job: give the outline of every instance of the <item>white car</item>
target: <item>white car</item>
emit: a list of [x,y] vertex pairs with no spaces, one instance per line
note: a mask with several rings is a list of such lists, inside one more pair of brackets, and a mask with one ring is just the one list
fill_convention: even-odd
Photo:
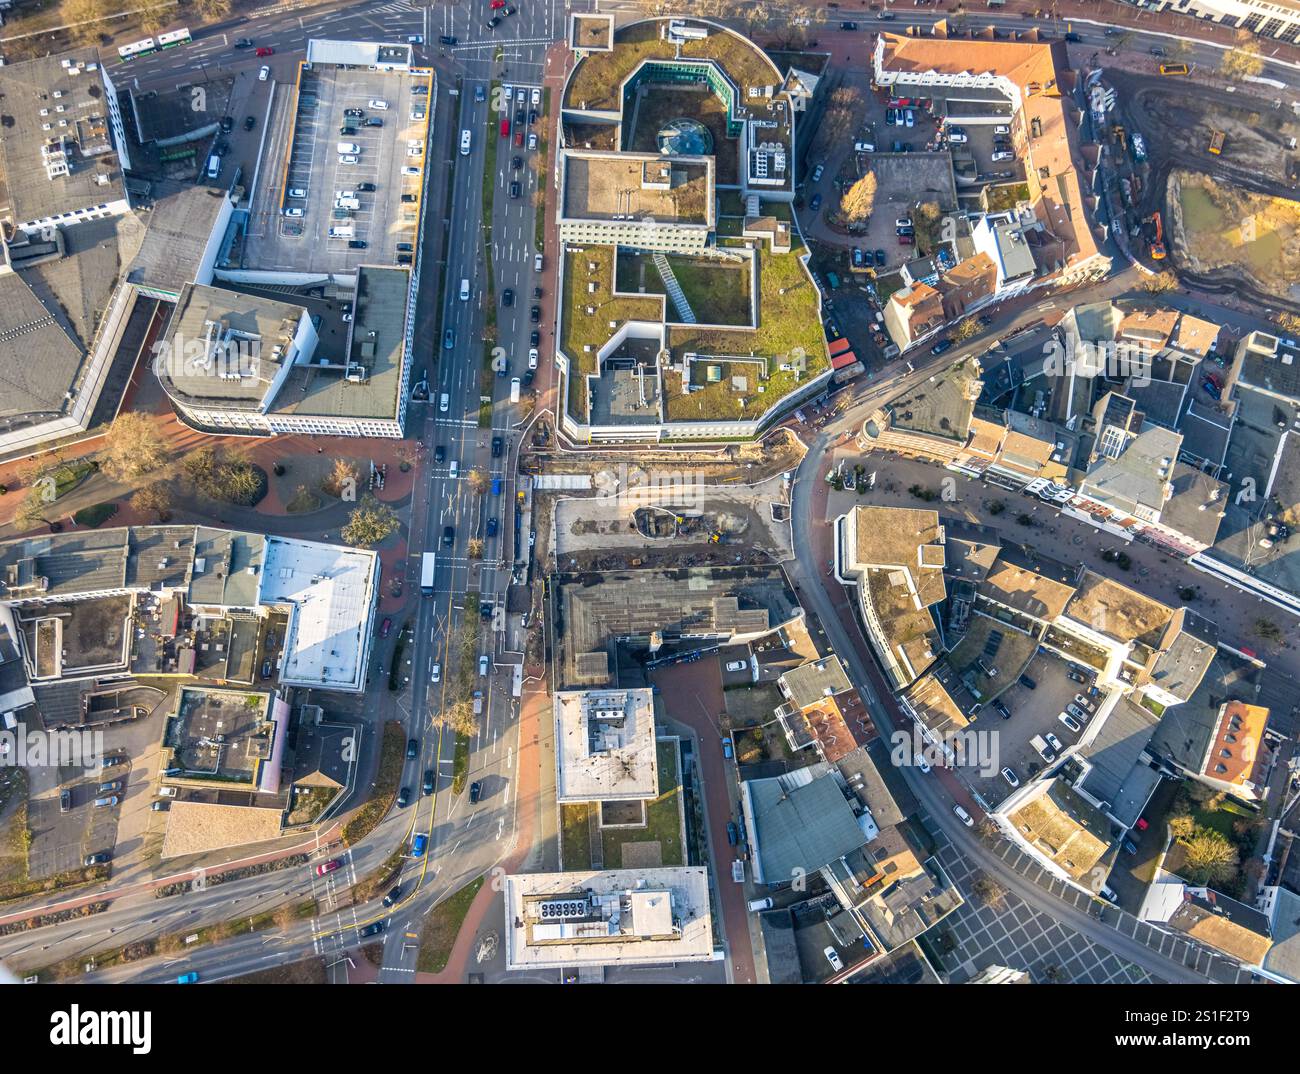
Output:
[[931,765],[927,762],[922,754],[918,753],[914,755],[914,765],[922,774],[929,774],[932,770]]
[[863,141],[855,142],[854,148],[855,152],[874,152],[874,144],[871,142]]
[[340,316],[343,323],[349,323],[353,321],[353,313],[345,313]]
[[913,228],[913,220],[908,216],[897,218],[895,224],[896,228]]
[[825,164],[818,164],[815,168],[812,174],[811,181],[814,184],[820,181],[824,172]]
[[1005,781],[1013,788],[1016,788],[1021,784],[1013,769],[1008,766],[1001,769],[1001,774]]
[[269,79],[270,71],[269,66],[263,65],[260,69],[258,77],[258,80],[264,82]]
[[291,217],[300,218],[304,216],[304,209],[300,207],[292,207],[284,209],[284,215],[287,217]]
[[954,805],[953,808],[954,813],[962,823],[968,827],[973,827],[973,819],[967,811],[961,805]]
[[1044,738],[1054,751],[1055,751],[1059,754],[1063,752],[1064,748],[1060,740],[1050,733],[1045,733]]
[[307,197],[307,188],[290,188],[287,193],[288,198],[303,199]]
[[538,365],[539,353],[537,348],[530,348],[528,354],[528,368],[535,370]]
[[386,100],[382,99],[371,99],[367,102],[369,107],[375,110],[387,110],[389,106]]
[[415,166],[403,166],[401,172],[403,176],[418,177],[420,174],[420,169]]
[[539,106],[541,103],[541,92],[539,88],[533,88],[531,91],[531,105],[535,107]]
[[833,947],[827,946],[824,950],[824,955],[834,971],[839,972],[843,970],[843,963]]
[[1067,713],[1060,713],[1058,717],[1059,721],[1068,729],[1076,734],[1080,733],[1082,729],[1077,720]]
[[525,101],[526,97],[524,88],[521,87],[517,89],[516,99],[519,103],[523,103]]
[[725,668],[727,672],[739,672],[746,669],[748,665],[747,661],[736,660],[738,661],[731,661],[726,663]]
[[436,683],[440,682],[441,674],[441,667],[440,663],[433,663],[431,670],[431,682]]
[[528,135],[527,145],[528,151],[533,151],[537,149],[538,141],[537,134],[534,132]]
[[996,162],[1007,161],[1015,159],[1014,153],[1007,150],[999,150],[992,153],[990,157],[991,161]]
[[479,661],[479,677],[487,677],[489,666],[489,660],[487,655],[481,655]]
[[358,155],[354,154],[345,154],[339,156],[339,164],[344,165],[354,165],[359,164],[360,160]]

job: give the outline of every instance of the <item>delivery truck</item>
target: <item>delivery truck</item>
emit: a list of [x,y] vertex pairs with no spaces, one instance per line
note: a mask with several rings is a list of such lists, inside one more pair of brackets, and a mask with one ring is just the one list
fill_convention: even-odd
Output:
[[426,596],[431,596],[434,591],[435,567],[435,552],[424,552],[422,558],[421,581],[421,591]]

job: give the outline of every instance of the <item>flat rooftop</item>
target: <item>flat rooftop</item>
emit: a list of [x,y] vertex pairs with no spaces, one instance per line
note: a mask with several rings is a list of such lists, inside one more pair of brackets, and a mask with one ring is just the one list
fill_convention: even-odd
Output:
[[515,875],[506,877],[505,902],[506,962],[509,970],[590,966],[652,965],[713,960],[714,951],[706,867],[682,867]]
[[272,741],[270,711],[272,694],[261,692],[186,687],[180,690],[175,714],[166,722],[163,739],[165,771],[170,780],[219,781],[224,785],[243,785],[247,790],[256,785],[261,765],[270,758]]
[[[425,182],[425,159],[432,81],[428,72],[340,67],[332,63],[318,63],[301,73],[299,84],[278,86],[270,112],[258,188],[250,207],[249,224],[243,242],[241,266],[247,269],[301,273],[351,275],[363,264],[397,264],[396,242],[418,244],[418,227]],[[355,192],[361,206],[342,219],[334,216],[336,196],[343,191]],[[355,133],[340,134],[343,109],[360,108],[366,116],[355,120]],[[338,143],[358,145],[356,164],[341,163]],[[306,198],[287,199],[288,189],[306,190]],[[303,209],[302,217],[284,216],[287,206]],[[351,234],[330,235],[331,227],[351,227]],[[372,109],[369,100],[385,100],[387,109]],[[357,190],[362,182],[375,185],[374,191]],[[366,242],[365,247],[351,248],[349,241]],[[379,120],[383,126],[365,125],[370,118]],[[411,142],[422,148],[412,156]]]
[[291,359],[291,347],[305,313],[302,306],[216,287],[190,284],[185,287],[169,321],[165,337],[170,346],[158,351],[153,368],[170,396],[192,405],[261,410],[286,361]]
[[[4,133],[0,149],[10,210],[16,224],[47,221],[66,213],[108,206],[125,198],[123,175],[109,136],[108,108],[96,49],[86,48],[0,67],[0,97],[3,101]],[[66,162],[66,174],[54,174],[59,163]]]
[[84,355],[81,347],[36,295],[24,273],[8,272],[0,275],[0,372],[4,377],[5,392],[0,407],[0,431],[7,431],[61,415],[69,405],[66,395],[76,385],[81,372]]
[[557,691],[554,704],[557,770],[556,799],[560,802],[579,802],[653,799],[658,793],[657,752],[655,742],[653,694],[650,689]]
[[284,640],[280,681],[285,684],[329,689],[359,689],[364,680],[368,635],[379,571],[379,558],[374,552],[293,539],[269,537],[266,546],[260,596],[262,605],[290,606],[288,633]]
[[566,151],[564,155],[563,214],[566,219],[645,220],[711,227],[713,220],[713,160],[705,157],[669,157],[647,154]]
[[316,415],[357,419],[392,420],[398,413],[405,345],[405,328],[410,282],[408,269],[367,265],[357,269],[357,287],[345,363],[294,365],[270,408],[269,414]]

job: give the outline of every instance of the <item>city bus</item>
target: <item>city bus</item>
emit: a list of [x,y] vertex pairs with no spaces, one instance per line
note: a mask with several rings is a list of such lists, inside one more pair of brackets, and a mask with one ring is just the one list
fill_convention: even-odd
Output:
[[156,50],[155,40],[151,37],[117,48],[121,62],[127,62],[136,58],[153,54]]
[[157,44],[159,48],[166,49],[190,43],[192,39],[188,29],[184,28],[180,30],[159,34],[157,38]]

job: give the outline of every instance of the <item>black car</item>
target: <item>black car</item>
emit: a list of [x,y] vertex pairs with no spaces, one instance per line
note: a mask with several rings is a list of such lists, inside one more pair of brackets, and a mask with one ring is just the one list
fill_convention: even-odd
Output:
[[433,794],[434,788],[434,771],[431,769],[425,771],[423,781],[422,788],[424,796],[429,796]]
[[346,108],[343,113],[346,116],[361,118],[365,115],[364,110],[359,108]]
[[232,117],[228,116],[224,116],[221,121],[220,126],[222,133],[230,133],[233,129],[234,122]]
[[538,113],[536,109],[530,109],[528,115],[528,124],[532,125],[536,123],[538,117]]
[[105,864],[111,860],[111,853],[107,851],[103,851],[88,855],[84,858],[84,865],[87,867],[100,864]]
[[1018,680],[1021,685],[1030,690],[1036,689],[1036,681],[1027,675],[1022,674]]
[[1149,54],[1154,57],[1159,58],[1165,56],[1165,51],[1163,47],[1158,45],[1156,46],[1152,46],[1149,50]]
[[382,902],[385,907],[392,906],[400,898],[401,892],[400,884],[392,887],[384,897]]
[[270,660],[265,660],[261,669],[261,676],[262,680],[266,680],[270,678],[272,669]]
[[521,156],[516,155],[512,157],[511,163],[511,167],[513,170],[517,170],[521,169],[523,165],[523,161]]
[[445,462],[446,454],[445,445],[439,445],[435,446],[435,464],[441,465]]
[[471,804],[476,803],[481,799],[481,784],[478,780],[470,784],[469,791],[469,800]]
[[845,21],[840,24],[841,31],[856,31],[858,28],[857,23],[852,21]]
[[941,355],[953,346],[952,339],[941,339],[934,344],[931,349],[931,354],[936,355]]
[[987,314],[980,314],[977,318],[977,324],[981,327],[989,327],[992,323],[992,318]]
[[530,334],[530,347],[538,347],[540,344],[540,333],[536,330],[532,330]]
[[364,249],[368,246],[366,240],[353,239],[348,241],[348,247],[354,249]]
[[381,934],[384,930],[384,924],[381,920],[359,928],[359,936],[364,937],[368,937]]
[[380,117],[369,117],[364,121],[364,126],[372,128],[383,128],[383,119]]
[[252,47],[254,43],[250,38],[240,38],[235,42],[234,47],[241,50]]
[[517,128],[525,124],[526,116],[526,111],[522,108],[518,108],[515,113],[514,124]]
[[454,348],[455,338],[454,328],[447,328],[444,332],[444,348],[450,350]]
[[71,810],[72,806],[72,796],[70,790],[65,788],[60,791],[60,811],[65,813]]
[[499,16],[493,16],[485,22],[485,28],[490,31],[494,30],[501,20]]
[[508,6],[504,8],[502,13],[504,18],[506,16],[511,16],[517,13],[517,8],[513,6]]
[[884,266],[886,263],[886,255],[884,250],[878,247],[874,252],[874,259],[876,266]]
[[450,35],[440,35],[439,39],[439,43],[445,46],[452,47],[458,44],[458,38]]
[[540,307],[534,304],[530,309],[530,321],[533,323],[539,323],[541,314]]
[[536,370],[532,369],[527,369],[524,374],[522,380],[523,385],[526,386],[531,385],[534,379]]
[[406,787],[400,787],[396,800],[398,807],[404,808],[409,805],[410,799],[410,790]]
[[406,759],[413,759],[417,757],[419,748],[419,740],[415,738],[410,738],[407,743],[406,754]]
[[414,203],[418,200],[416,194],[405,193],[400,196],[400,201],[403,203]]
[[486,535],[490,538],[496,536],[498,531],[499,523],[497,518],[493,517],[487,519],[486,528]]
[[214,153],[218,156],[223,157],[227,155],[230,149],[229,143],[223,140],[214,146]]
[[256,118],[251,115],[246,117],[243,125],[245,130],[249,131],[253,130],[256,124]]
[[514,298],[514,293],[512,288],[505,288],[502,292],[502,307],[509,307],[513,306]]
[[454,528],[449,525],[444,527],[442,539],[444,547],[451,548],[454,544]]
[[1004,720],[1011,718],[1011,711],[1007,705],[999,699],[992,701],[993,706]]
[[519,198],[521,194],[521,183],[517,180],[511,182],[509,186],[509,196],[513,199]]
[[543,297],[543,289],[539,286],[535,286],[533,290],[533,295],[534,299],[539,300]]
[[502,450],[502,438],[499,436],[493,436],[491,443],[491,454],[493,458],[497,458],[501,456]]
[[1083,39],[1078,33],[1072,32],[1067,32],[1064,36],[1064,40],[1069,43],[1081,43]]

